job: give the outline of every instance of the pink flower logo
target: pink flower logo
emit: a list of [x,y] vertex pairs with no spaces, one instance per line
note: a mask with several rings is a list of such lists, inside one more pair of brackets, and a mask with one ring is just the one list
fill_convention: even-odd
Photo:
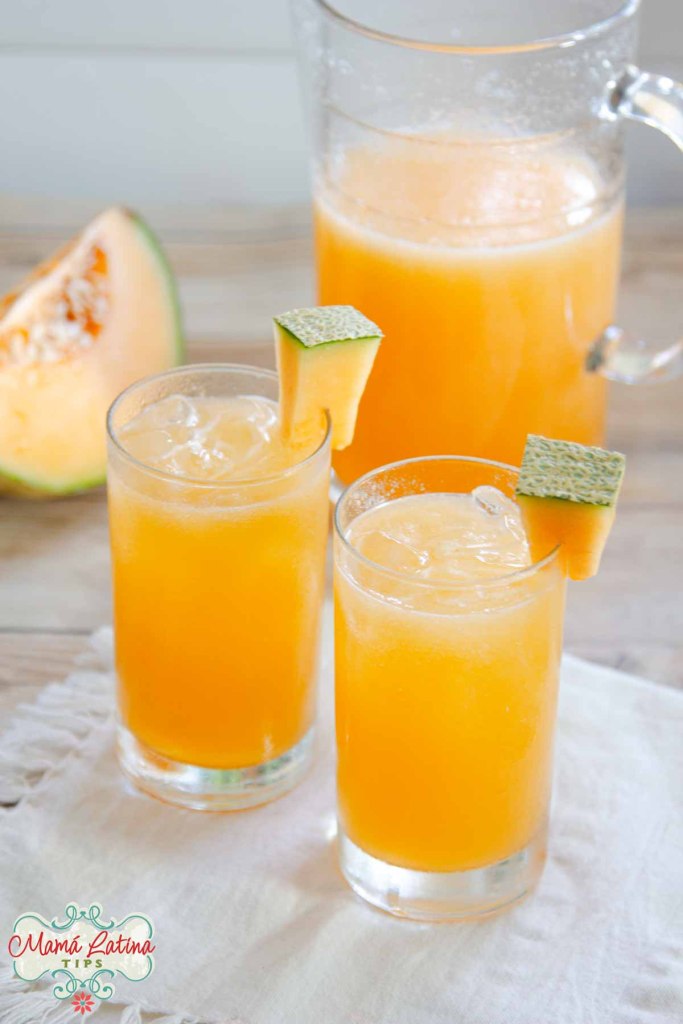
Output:
[[92,1011],[94,1007],[94,1002],[93,998],[89,993],[82,992],[75,995],[71,1003],[74,1009],[74,1013],[84,1015],[87,1013]]

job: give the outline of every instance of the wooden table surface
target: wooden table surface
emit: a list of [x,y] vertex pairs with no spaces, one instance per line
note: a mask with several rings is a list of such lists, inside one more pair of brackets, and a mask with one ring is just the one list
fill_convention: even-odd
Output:
[[[598,579],[570,587],[565,646],[574,653],[673,685],[683,687],[683,381],[638,388],[612,386],[608,443],[628,454],[628,468],[617,521]],[[0,717],[21,701],[31,699],[42,685],[65,675],[93,629],[111,620],[105,496],[100,490],[67,499],[46,501],[0,500]],[[272,365],[269,317],[275,311],[312,302],[311,249],[307,213],[299,208],[205,210],[186,207],[145,211],[162,236],[179,279],[192,361],[223,360]],[[683,331],[683,209],[631,212],[628,216],[620,319],[661,339]],[[37,262],[68,237],[95,212],[89,203],[18,202],[0,199],[0,295]]]

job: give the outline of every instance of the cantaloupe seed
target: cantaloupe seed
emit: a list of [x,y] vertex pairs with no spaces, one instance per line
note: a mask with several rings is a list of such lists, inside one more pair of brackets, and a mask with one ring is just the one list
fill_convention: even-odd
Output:
[[0,365],[24,366],[36,363],[54,362],[91,347],[101,332],[109,306],[106,255],[99,245],[93,244],[79,256],[78,265],[64,268],[63,278],[36,308],[31,309],[26,317],[14,323],[10,323],[0,335]]

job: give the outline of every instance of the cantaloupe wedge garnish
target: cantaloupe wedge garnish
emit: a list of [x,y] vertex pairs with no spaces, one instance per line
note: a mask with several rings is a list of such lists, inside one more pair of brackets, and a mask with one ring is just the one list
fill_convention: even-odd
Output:
[[175,284],[162,250],[147,225],[136,214],[117,206],[102,213],[64,248],[36,268],[33,273],[0,301],[0,490],[35,496],[62,495],[104,482],[106,463],[106,412],[119,392],[134,380],[180,363],[184,349]]
[[560,544],[560,553],[567,575],[574,580],[582,580],[597,574],[603,551],[615,517],[616,504],[624,473],[625,457],[620,453],[560,440],[554,440],[531,434],[527,439],[516,491],[533,560],[539,560]]
[[338,450],[347,447],[353,439],[358,407],[382,337],[382,332],[375,324],[352,306],[325,306],[292,310],[274,317],[276,349],[279,375],[281,427],[285,438],[296,442],[298,437],[306,438],[319,422],[324,412],[328,411],[332,424],[332,448]]

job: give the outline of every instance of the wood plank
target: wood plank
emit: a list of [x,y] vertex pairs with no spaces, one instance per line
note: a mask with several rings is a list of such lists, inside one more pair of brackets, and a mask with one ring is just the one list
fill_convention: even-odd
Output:
[[[258,241],[303,235],[308,237],[311,219],[308,203],[284,203],[273,206],[213,201],[199,199],[183,204],[152,201],[145,204],[144,212],[152,226],[168,241],[180,241],[207,244],[223,241]],[[46,252],[65,241],[113,199],[102,198],[65,197],[58,202],[49,197],[0,192],[0,243],[2,247],[2,263],[10,264],[21,254],[24,236],[45,247]],[[211,273],[210,263],[206,272]]]
[[65,678],[74,667],[87,649],[87,636],[69,634],[31,633],[17,632],[0,632],[0,729],[2,729],[18,705],[33,702],[47,683]]
[[593,662],[615,668],[628,673],[640,676],[662,685],[668,685],[683,690],[683,652],[680,644],[638,642],[629,644],[627,648],[617,648],[609,641],[574,639],[570,630],[566,637],[565,648],[568,652]]
[[2,528],[0,532],[0,605],[3,629],[21,629],[90,630],[110,620],[109,567],[105,493],[100,489],[87,494],[65,499],[34,502],[22,500],[3,500],[2,505]]
[[205,272],[206,248],[197,246],[184,246],[172,243],[168,248],[170,256],[179,273],[181,298],[189,337],[220,343],[266,342],[270,340],[272,314],[293,307],[310,305],[315,299],[311,271],[311,246],[308,238],[290,239],[277,243],[211,245],[209,256],[220,269],[219,273],[209,275]]
[[[229,241],[268,241],[293,237],[309,237],[311,217],[308,202],[293,202],[276,204],[223,202],[203,196],[187,204],[160,201],[158,197],[145,204],[144,211],[153,226],[165,240],[209,245]],[[23,193],[4,193],[0,190],[0,264],[12,263],[21,250],[23,236],[28,235],[32,244],[43,245],[46,253],[63,242],[101,209],[102,197],[89,198],[81,196],[56,199]],[[625,274],[637,272],[639,267],[655,274],[680,271],[683,260],[683,247],[680,240],[683,229],[683,204],[666,207],[629,206],[626,217],[623,263]],[[206,259],[206,273],[211,275],[213,263]]]
[[29,633],[4,631],[0,633],[0,687],[16,688],[18,693],[31,690],[34,686],[61,679],[77,664],[78,659],[87,650],[89,634],[34,632]]
[[681,622],[683,567],[683,547],[681,543],[681,507],[675,510],[632,507],[626,501],[621,508],[601,566],[600,574],[592,580],[570,585],[567,612],[567,634],[571,641],[611,644],[620,652],[627,650],[630,644],[669,644],[677,646],[683,656]]

